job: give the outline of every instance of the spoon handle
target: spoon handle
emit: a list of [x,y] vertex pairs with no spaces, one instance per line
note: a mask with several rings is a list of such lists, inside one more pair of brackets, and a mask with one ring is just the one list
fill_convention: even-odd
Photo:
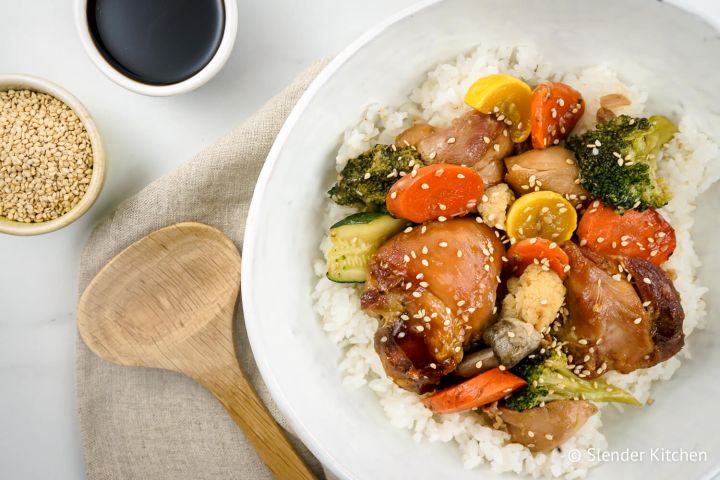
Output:
[[282,480],[312,480],[316,478],[289,442],[282,430],[268,411],[237,364],[219,368],[197,380],[210,391],[222,404],[236,423],[242,430],[261,458],[277,479]]

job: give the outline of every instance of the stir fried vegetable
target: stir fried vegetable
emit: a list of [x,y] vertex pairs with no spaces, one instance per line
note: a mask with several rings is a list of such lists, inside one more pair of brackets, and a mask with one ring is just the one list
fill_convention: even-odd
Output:
[[505,268],[514,276],[519,277],[529,265],[536,263],[547,267],[555,272],[563,280],[566,276],[567,270],[569,270],[569,260],[567,254],[559,247],[557,243],[541,238],[532,238],[522,240],[510,247],[507,253],[508,261]]
[[585,380],[573,374],[568,365],[566,355],[555,350],[546,357],[536,355],[532,358],[528,357],[511,371],[526,381],[528,386],[517,392],[505,400],[505,406],[514,410],[521,411],[543,405],[554,400],[588,400],[598,402],[618,402],[640,406],[639,402],[629,393],[602,380],[596,379],[592,381]]
[[547,191],[538,191],[522,196],[513,203],[508,213],[506,221],[506,230],[510,238],[518,241],[527,238],[539,237],[559,243],[570,239],[577,226],[577,212],[570,202],[558,193]]
[[532,96],[532,90],[525,82],[509,75],[501,74],[495,74],[478,79],[469,89],[464,99],[465,103],[471,107],[485,114],[495,114],[499,120],[509,126],[511,140],[517,143],[525,141],[530,133],[530,107]]
[[656,176],[656,157],[661,147],[673,137],[677,129],[666,117],[634,118],[622,115],[607,122],[598,124],[596,129],[570,138],[567,145],[575,152],[580,167],[582,185],[594,196],[619,210],[657,208],[664,206],[672,196],[663,180]]
[[594,201],[581,219],[578,229],[578,235],[582,245],[595,252],[616,255],[621,255],[638,257],[648,260],[658,266],[666,262],[675,250],[676,244],[675,230],[655,209],[648,209],[642,212],[635,210],[628,210],[621,214],[616,213],[613,209],[604,205],[599,201]]
[[541,149],[557,144],[568,136],[585,111],[585,104],[580,93],[568,85],[557,82],[547,82],[537,86],[533,93],[531,105],[531,126],[532,144],[535,149]]
[[526,385],[526,381],[510,372],[495,368],[476,376],[457,385],[448,388],[423,399],[423,403],[435,413],[453,413],[467,410],[494,402],[501,399],[516,390]]
[[378,145],[357,157],[349,160],[339,176],[336,185],[332,187],[328,193],[333,201],[341,205],[353,206],[364,211],[381,211],[385,209],[385,201],[387,193],[398,178],[423,165],[418,152],[411,148],[398,148],[394,146]]
[[436,219],[446,219],[454,216],[463,215],[475,208],[482,197],[484,189],[483,179],[476,171],[470,168],[449,164],[434,164],[419,169],[411,175],[407,175],[396,182],[389,191],[386,202],[388,211],[396,217],[405,219],[418,223]]

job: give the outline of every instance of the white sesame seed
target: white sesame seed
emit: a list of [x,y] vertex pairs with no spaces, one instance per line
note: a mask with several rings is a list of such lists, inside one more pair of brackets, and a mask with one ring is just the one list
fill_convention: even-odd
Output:
[[390,198],[392,199],[396,199],[397,195],[397,192],[393,191],[392,193],[391,191]]
[[424,331],[424,327],[422,325],[418,325],[417,327],[416,325],[416,329],[419,333],[420,332]]
[[460,173],[458,173],[457,176],[458,179],[463,179],[465,178],[464,174]]
[[372,175],[368,172],[366,172],[363,178],[366,180],[370,178],[371,176]]
[[406,253],[403,257],[403,259],[405,263],[409,263],[410,262],[410,258]]
[[429,265],[429,263],[427,259],[422,259],[421,262],[423,266],[428,267]]
[[439,216],[438,219],[439,222],[444,222],[448,219],[444,216]]
[[444,204],[440,203],[438,206],[441,211],[445,211],[447,208],[448,207]]
[[456,253],[457,257],[460,258],[461,258],[463,254],[461,250],[458,249]]
[[643,280],[644,283],[649,285],[653,283],[652,282],[648,277],[644,277]]
[[442,248],[444,248],[448,246],[448,243],[444,241],[443,241],[439,243],[439,246]]
[[421,293],[417,291],[413,291],[415,292],[412,292],[412,296],[416,298],[420,298],[421,297]]
[[447,143],[450,144],[454,144],[456,142],[456,138],[455,137],[451,137],[447,139]]
[[404,231],[404,233],[410,233],[413,229],[413,227],[407,227]]
[[430,188],[428,184],[426,183],[422,183],[421,186],[422,189],[425,190],[429,189]]
[[500,145],[496,143],[496,144],[493,145],[493,147],[494,151],[499,152],[500,150]]
[[429,159],[432,160],[436,158],[437,153],[435,152],[431,152],[429,155]]
[[639,317],[634,320],[634,324],[638,325],[639,324],[641,323],[642,319]]

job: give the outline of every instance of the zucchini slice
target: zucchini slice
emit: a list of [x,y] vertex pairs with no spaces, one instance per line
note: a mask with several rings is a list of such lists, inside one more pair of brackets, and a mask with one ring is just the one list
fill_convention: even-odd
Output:
[[333,225],[330,229],[330,237],[332,246],[328,254],[328,269],[327,276],[330,280],[341,283],[357,283],[366,281],[368,261],[375,252],[385,241],[405,228],[409,224],[404,220],[396,219],[387,214],[371,212],[353,214]]

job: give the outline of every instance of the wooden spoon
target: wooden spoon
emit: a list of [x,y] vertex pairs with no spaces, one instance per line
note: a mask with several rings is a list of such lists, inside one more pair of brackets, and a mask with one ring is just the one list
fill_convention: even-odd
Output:
[[101,358],[120,365],[160,368],[180,372],[195,380],[213,393],[244,432],[270,470],[279,479],[313,479],[313,475],[292,447],[245,377],[238,363],[234,345],[234,310],[240,286],[240,254],[230,239],[217,229],[197,223],[182,223],[161,229],[134,243],[110,261],[95,277],[84,292],[78,305],[78,328],[85,343]]

